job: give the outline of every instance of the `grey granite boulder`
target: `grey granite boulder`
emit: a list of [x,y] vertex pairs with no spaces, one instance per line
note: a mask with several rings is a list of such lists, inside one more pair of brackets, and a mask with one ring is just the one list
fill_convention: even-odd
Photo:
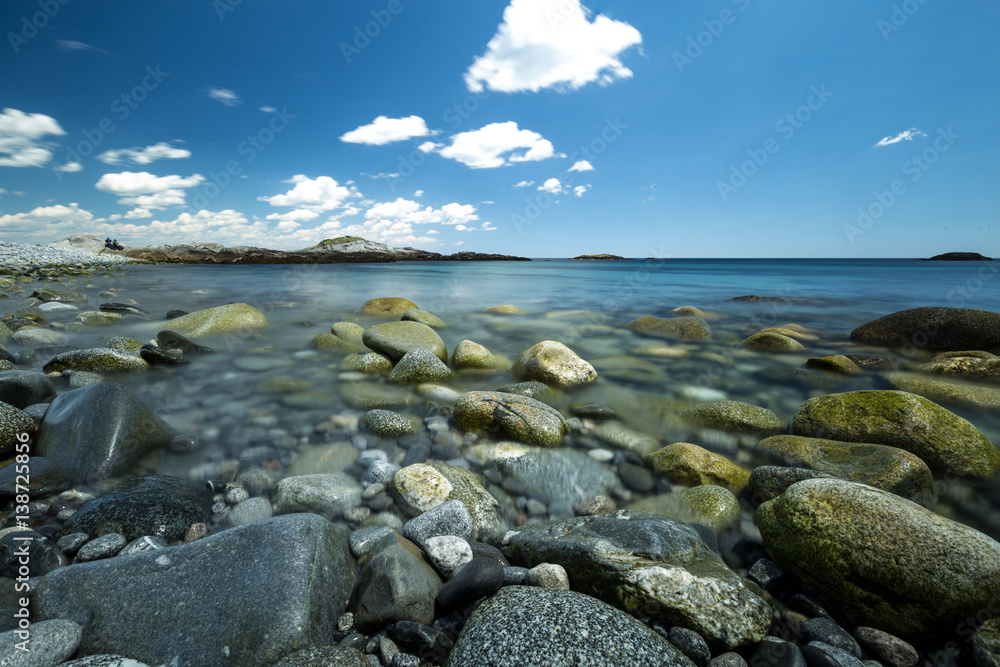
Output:
[[389,382],[403,384],[429,382],[441,382],[449,380],[452,376],[451,370],[432,351],[422,347],[418,347],[409,351],[398,361],[388,377]]
[[57,396],[56,388],[52,380],[42,373],[30,371],[13,370],[0,373],[0,402],[6,403],[20,409],[39,403],[48,403]]
[[166,445],[175,434],[174,430],[159,417],[125,386],[114,383],[99,383],[61,394],[53,401],[40,424],[34,455],[48,457],[70,481],[95,482],[121,472],[138,459],[155,449]]
[[180,540],[192,524],[206,522],[210,501],[207,492],[180,478],[164,476],[148,476],[129,479],[118,484],[105,494],[83,505],[63,526],[60,534],[86,533],[93,537],[116,532],[130,541],[146,535],[156,536],[168,541]]
[[838,479],[811,479],[792,485],[784,494],[759,506],[756,517],[763,540],[773,560],[812,588],[832,609],[855,624],[870,626],[904,637],[920,637],[950,631],[963,619],[991,606],[1000,585],[1000,543],[973,529],[939,515],[886,491]]
[[715,650],[720,651],[750,646],[760,641],[770,629],[772,609],[769,596],[751,582],[738,576],[708,547],[696,531],[689,526],[655,514],[623,510],[616,513],[529,525],[505,535],[503,543],[513,562],[528,567],[547,562],[562,565],[569,575],[572,590],[594,596],[639,617],[648,617],[669,625],[680,625],[699,632]]
[[595,382],[598,376],[593,366],[581,358],[572,350],[560,342],[548,340],[541,342],[522,352],[515,361],[511,369],[512,376],[521,381],[537,381],[559,388],[570,388]]
[[37,428],[34,420],[24,411],[6,403],[0,402],[0,457],[6,458],[14,454],[18,449],[19,443],[26,447],[29,440],[35,433]]
[[345,513],[361,504],[361,486],[354,478],[342,471],[326,474],[316,474],[288,477],[280,481],[273,494],[274,513],[301,512],[314,512],[335,521]]
[[936,307],[920,307],[890,314],[867,323],[853,330],[850,339],[872,345],[905,348],[909,347],[931,350],[991,350],[1000,347],[1000,314],[988,311],[960,308]]
[[149,369],[149,364],[139,356],[107,348],[90,348],[61,353],[48,362],[43,367],[44,373],[59,372],[66,370],[88,371],[99,373],[110,373],[140,371],[145,371]]
[[[71,620],[53,619],[48,621],[34,622],[29,627],[29,641],[24,642],[24,636],[19,636],[18,631],[13,630],[0,634],[0,665],[7,667],[48,667],[61,664],[74,654],[81,641],[82,627]],[[22,641],[27,651],[17,647]]]
[[613,665],[628,665],[632,667],[695,667],[693,663],[664,638],[634,618],[594,598],[574,592],[553,590],[538,587],[508,586],[480,605],[468,620],[448,659],[447,667],[601,667]]
[[455,407],[454,418],[456,425],[463,430],[474,432],[494,428],[502,429],[507,435],[519,441],[534,445],[555,446],[560,443],[564,434],[569,432],[568,422],[557,410],[537,400],[519,395],[500,392],[474,391],[461,395]]
[[333,643],[337,619],[342,615],[356,578],[354,562],[349,553],[346,530],[316,515],[302,514],[265,520],[234,528],[186,545],[68,567],[42,578],[32,598],[35,619],[66,618],[84,627],[79,655],[124,654],[152,665],[177,664],[194,667],[269,667],[289,653],[306,647]]
[[882,390],[867,390],[821,396],[805,401],[794,418],[793,431],[798,435],[841,441],[880,444],[900,448],[912,453],[924,460],[932,471],[984,479],[992,477],[1000,467],[1000,452],[985,435],[969,422],[944,408],[922,397],[902,391]]
[[394,361],[398,361],[409,351],[418,347],[423,347],[429,350],[443,362],[447,362],[448,356],[446,347],[440,336],[430,326],[412,321],[397,321],[373,325],[364,331],[363,340],[366,347],[380,353]]

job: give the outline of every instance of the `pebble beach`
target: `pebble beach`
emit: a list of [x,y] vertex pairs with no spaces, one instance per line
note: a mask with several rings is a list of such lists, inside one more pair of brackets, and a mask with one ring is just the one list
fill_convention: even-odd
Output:
[[46,246],[0,244],[0,665],[478,666],[482,665],[919,666],[1000,664],[1000,496],[994,480],[1000,465],[1000,315],[995,310],[875,299],[857,308],[820,291],[750,294],[700,284],[701,300],[676,302],[664,296],[668,261],[625,264],[633,292],[599,271],[550,287],[541,262],[527,262],[503,301],[505,264],[425,268],[420,262],[389,267],[168,267]]

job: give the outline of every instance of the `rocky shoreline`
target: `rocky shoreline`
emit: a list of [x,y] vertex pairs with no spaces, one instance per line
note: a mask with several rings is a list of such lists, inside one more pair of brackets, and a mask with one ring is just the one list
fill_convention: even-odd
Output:
[[[227,456],[209,456],[200,435],[179,431],[129,386],[194,371],[221,358],[230,370],[263,371],[280,362],[268,339],[269,317],[247,303],[226,303],[190,312],[150,313],[110,262],[51,267],[43,262],[12,265],[0,281],[0,456],[0,495],[9,500],[0,517],[0,664],[97,666],[190,665],[465,667],[484,665],[874,666],[991,665],[1000,662],[1000,543],[959,521],[940,497],[952,486],[975,512],[997,512],[990,484],[1000,467],[1000,451],[977,426],[944,406],[1000,406],[1000,313],[956,308],[919,308],[885,315],[849,333],[813,331],[796,324],[750,331],[737,345],[763,360],[804,353],[822,338],[836,340],[840,354],[809,356],[801,370],[815,382],[814,395],[788,414],[691,386],[684,402],[637,391],[608,392],[608,402],[587,402],[586,391],[623,372],[654,372],[637,361],[586,360],[561,341],[543,339],[509,359],[471,339],[448,347],[440,332],[461,327],[396,296],[369,300],[350,318],[321,324],[329,333],[304,333],[293,363],[330,367],[333,389],[311,386],[293,373],[259,382],[286,411],[323,407],[337,395],[353,408],[298,429],[257,408],[244,417],[257,437]],[[645,356],[677,364],[721,334],[720,321],[696,307],[601,328],[599,334],[635,340]],[[148,473],[149,461],[184,460],[186,477]],[[205,392],[194,406],[223,415],[232,397]],[[18,651],[20,608],[30,617],[31,663]],[[515,323],[524,310],[496,305],[477,317]],[[72,336],[106,331],[103,347],[78,347]],[[884,389],[839,390],[858,377],[878,378]],[[906,345],[923,351],[903,364],[889,357]],[[637,428],[652,415],[660,430]],[[18,496],[26,473],[30,502]],[[17,447],[30,435],[30,459]],[[27,543],[27,577],[18,554]]]

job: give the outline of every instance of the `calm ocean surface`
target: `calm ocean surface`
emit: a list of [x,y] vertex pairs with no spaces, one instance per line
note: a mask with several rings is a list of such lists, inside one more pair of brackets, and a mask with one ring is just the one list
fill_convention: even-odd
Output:
[[[813,396],[864,388],[890,388],[882,374],[870,373],[851,378],[833,377],[804,369],[808,357],[854,352],[886,355],[897,368],[914,368],[931,358],[857,346],[848,341],[851,329],[882,315],[917,306],[951,306],[1000,311],[1000,280],[992,263],[895,260],[648,260],[625,261],[439,262],[381,264],[135,267],[116,280],[120,298],[132,298],[155,319],[172,309],[195,310],[237,301],[254,305],[266,314],[273,325],[254,334],[207,341],[218,354],[193,357],[191,365],[120,379],[131,386],[169,423],[200,436],[206,448],[184,456],[165,452],[146,462],[147,470],[198,478],[252,465],[255,452],[283,451],[279,458],[290,461],[302,447],[322,442],[313,427],[333,415],[362,414],[342,401],[338,358],[311,350],[309,340],[342,319],[374,324],[354,313],[370,297],[403,296],[449,323],[439,332],[450,350],[468,338],[511,360],[529,346],[546,339],[562,341],[597,368],[601,378],[594,386],[557,398],[552,404],[567,413],[572,406],[594,401],[605,401],[629,427],[659,438],[663,444],[686,440],[719,451],[747,465],[760,464],[749,451],[753,440],[683,428],[640,407],[652,396],[676,407],[721,397],[764,406],[790,422],[801,402]],[[640,336],[624,327],[630,320],[644,315],[671,316],[670,309],[691,305],[704,311],[714,334],[709,341],[668,341]],[[937,510],[954,515],[996,537],[1000,535],[1000,493],[987,484],[973,489],[963,483],[950,485]],[[801,353],[775,354],[744,349],[739,342],[759,329],[788,323],[801,324],[816,336]],[[151,339],[149,322],[79,332],[74,344],[82,347],[118,334]],[[514,381],[506,373],[459,375],[448,385],[457,391],[494,389]],[[974,423],[995,442],[1000,442],[1000,417],[995,412],[947,406]],[[484,308],[513,303],[528,314],[515,316],[487,315]],[[440,410],[417,400],[401,410],[427,418]],[[675,359],[651,355],[642,348],[667,344],[679,351]],[[750,294],[785,299],[781,301],[732,302],[732,298]]]

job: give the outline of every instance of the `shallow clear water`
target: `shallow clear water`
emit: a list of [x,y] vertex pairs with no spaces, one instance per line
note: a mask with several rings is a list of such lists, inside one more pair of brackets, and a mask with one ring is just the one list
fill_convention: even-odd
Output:
[[[803,401],[815,395],[865,388],[889,388],[876,373],[838,381],[802,370],[807,358],[846,352],[879,353],[904,366],[930,358],[866,349],[848,342],[849,331],[874,318],[910,307],[942,305],[1000,311],[1000,281],[990,264],[896,260],[648,260],[600,262],[557,260],[485,263],[442,262],[350,265],[176,266],[135,267],[112,281],[121,299],[133,298],[156,319],[171,309],[195,310],[236,301],[254,305],[266,314],[273,325],[256,333],[207,341],[218,354],[192,357],[191,365],[118,379],[134,388],[155,411],[180,430],[199,434],[210,446],[185,456],[163,452],[144,463],[152,471],[186,475],[210,475],[242,461],[240,469],[253,465],[255,448],[278,450],[285,462],[306,444],[325,441],[313,428],[332,415],[362,413],[339,399],[338,358],[312,352],[308,341],[338,320],[354,320],[365,326],[375,322],[354,313],[370,297],[403,296],[450,324],[439,332],[451,351],[460,340],[471,339],[512,360],[523,350],[544,339],[560,340],[597,367],[602,379],[594,386],[557,398],[553,404],[568,413],[569,407],[600,399],[610,405],[629,426],[660,438],[663,444],[690,440],[749,464],[755,463],[746,442],[686,428],[645,411],[636,397],[654,395],[681,405],[690,403],[691,388],[716,390],[727,398],[764,406],[789,421]],[[668,316],[678,306],[694,306],[706,312],[714,335],[709,342],[668,342],[688,354],[682,359],[643,356],[636,349],[665,342],[635,334],[623,325],[642,315]],[[939,508],[995,536],[1000,535],[1000,494],[989,484],[948,483]],[[779,355],[745,350],[738,342],[759,329],[794,322],[817,334],[803,352]],[[77,332],[72,345],[83,348],[117,334],[152,339],[158,327],[147,322]],[[507,373],[459,376],[449,385],[458,391],[494,389],[513,381]],[[273,384],[292,381],[301,389],[330,395],[317,405],[290,407]],[[1000,414],[948,406],[1000,443]],[[529,314],[518,316],[486,315],[484,308],[511,303]],[[750,294],[787,299],[779,302],[732,302],[732,298]],[[437,411],[418,402],[402,410],[426,417]]]

